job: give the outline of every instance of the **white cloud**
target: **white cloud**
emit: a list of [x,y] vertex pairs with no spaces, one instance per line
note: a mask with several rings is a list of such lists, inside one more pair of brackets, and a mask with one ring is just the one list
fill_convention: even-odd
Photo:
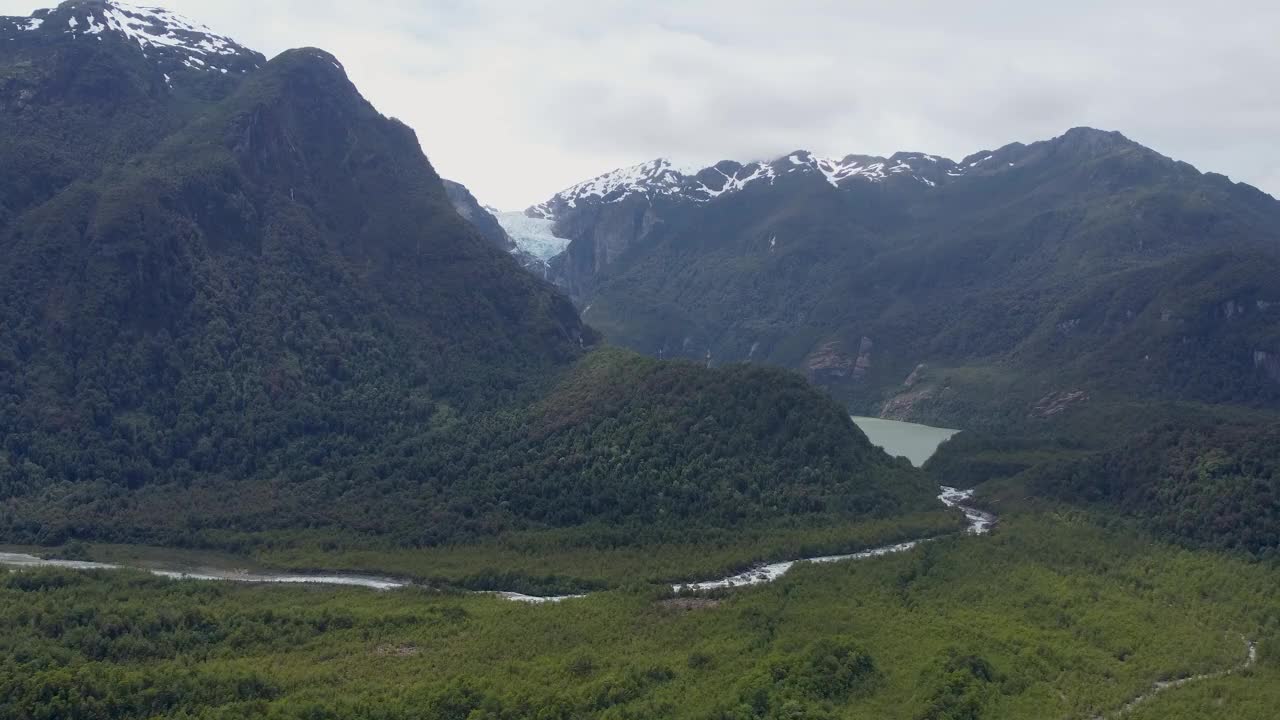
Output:
[[[721,0],[410,1],[170,0],[166,5],[269,54],[309,44],[333,51],[375,106],[412,124],[440,173],[466,183],[485,202],[508,208],[523,207],[598,172],[664,155],[687,161],[767,157],[802,147],[826,154],[920,150],[957,157],[1009,142],[1045,139],[1078,124],[1114,129],[1177,158],[1280,193],[1280,150],[1272,136],[1280,121],[1280,95],[1273,91],[1280,69],[1280,43],[1274,42],[1280,7],[1266,2],[1116,2],[1035,3],[1007,0],[980,3]],[[31,3],[0,0],[0,13],[25,14]]]

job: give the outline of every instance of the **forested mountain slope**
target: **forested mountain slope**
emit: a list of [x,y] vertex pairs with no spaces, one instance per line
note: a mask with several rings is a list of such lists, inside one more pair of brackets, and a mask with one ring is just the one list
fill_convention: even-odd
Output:
[[799,368],[861,412],[902,417],[956,419],[975,410],[961,389],[975,374],[948,376],[948,369],[983,367],[979,395],[1012,384],[1017,407],[980,409],[985,421],[1008,412],[1025,416],[1052,393],[1106,393],[1274,406],[1280,398],[1280,203],[1257,190],[1172,160],[1116,134],[1079,127],[1054,140],[975,154],[958,163],[917,153],[825,160],[800,151],[770,163],[725,163],[698,171],[680,171],[664,161],[613,173],[568,190],[527,212],[551,218],[573,244],[552,263],[554,279],[574,295],[588,321],[621,344],[658,356],[680,355],[722,362],[749,360]]
[[742,361],[796,368],[857,414],[927,422],[967,430],[943,448],[928,468],[938,482],[966,486],[996,479],[986,494],[1007,509],[1034,498],[1134,516],[1158,533],[1182,542],[1270,555],[1276,538],[1272,508],[1280,488],[1280,464],[1259,438],[1272,438],[1280,404],[1280,203],[1260,191],[1168,158],[1117,133],[1078,127],[1053,140],[980,152],[959,162],[920,153],[830,159],[799,150],[770,163],[723,162],[708,168],[682,168],[664,160],[614,171],[566,190],[526,211],[572,241],[550,264],[552,279],[573,296],[585,319],[612,341],[658,357],[689,357],[712,365]]
[[[165,22],[166,13],[86,0],[38,12],[29,18],[0,18],[0,115],[4,123],[4,141],[0,146],[0,167],[4,167],[0,188],[0,226],[25,210],[46,200],[78,179],[95,175],[108,163],[117,163],[149,148],[185,123],[208,102],[227,96],[247,73],[266,63],[264,57],[210,31],[175,21]],[[181,34],[182,42],[165,40],[169,33]]]
[[[3,217],[0,262],[0,532],[11,540],[56,541],[70,537],[156,542],[207,542],[218,533],[334,528],[412,543],[440,542],[515,527],[662,519],[729,523],[771,512],[886,513],[931,502],[924,478],[874,449],[830,402],[783,374],[743,370],[727,375],[685,366],[655,368],[622,354],[587,355],[597,338],[555,288],[531,275],[461,218],[409,127],[380,115],[352,86],[338,60],[318,49],[291,50],[268,62],[232,44],[167,13],[94,0],[0,23],[6,152],[31,162],[0,165]],[[177,68],[156,48],[185,39],[218,55]],[[562,385],[602,367],[611,369],[607,385]],[[580,387],[569,400],[590,412],[564,415],[556,387]],[[99,75],[127,84],[133,95],[100,94]],[[680,389],[677,397],[651,385],[665,376]],[[57,142],[72,135],[90,151]]]

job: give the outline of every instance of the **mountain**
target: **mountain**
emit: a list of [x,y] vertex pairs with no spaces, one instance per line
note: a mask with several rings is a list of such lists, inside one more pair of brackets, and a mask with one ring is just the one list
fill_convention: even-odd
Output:
[[899,153],[890,158],[850,155],[842,159],[822,158],[802,149],[769,163],[755,162],[744,164],[732,161],[724,161],[709,167],[678,166],[665,158],[628,168],[619,169],[567,189],[527,211],[529,215],[554,220],[579,210],[579,205],[622,202],[631,195],[641,195],[651,200],[661,196],[693,203],[706,203],[722,196],[738,192],[755,182],[773,185],[779,177],[793,174],[815,178],[820,176],[834,188],[855,180],[874,182],[912,180],[933,187],[964,175],[991,158],[990,154],[967,164],[958,164],[940,157],[915,153]]
[[451,201],[458,213],[494,245],[511,253],[527,270],[545,279],[549,272],[548,261],[563,251],[570,241],[554,234],[552,221],[520,211],[504,212],[483,204],[462,184],[445,179],[445,185]]
[[60,542],[69,538],[231,547],[298,537],[303,530],[411,545],[462,541],[517,528],[567,527],[594,522],[683,527],[756,521],[794,514],[849,517],[931,506],[931,490],[924,476],[872,447],[838,407],[786,373],[745,368],[720,373],[688,364],[653,364],[621,351],[593,350],[598,338],[554,287],[522,270],[503,246],[462,219],[474,200],[436,175],[411,128],[378,113],[350,82],[337,58],[315,48],[291,50],[269,61],[169,12],[88,0],[0,22],[0,95],[5,126],[0,173],[0,327],[0,537],[9,542]]
[[61,4],[58,8],[37,10],[29,17],[0,17],[0,32],[7,34],[7,40],[40,45],[47,49],[63,50],[60,41],[66,39],[98,41],[114,36],[138,45],[143,58],[162,72],[181,78],[186,71],[202,74],[244,74],[260,68],[266,60],[261,54],[244,47],[232,39],[165,9],[156,7],[142,7],[112,0],[80,0]]
[[550,263],[552,279],[574,297],[586,320],[613,341],[655,356],[772,363],[800,370],[861,413],[1003,428],[1037,414],[1055,413],[1081,398],[1113,395],[1274,407],[1280,400],[1280,328],[1280,203],[1258,190],[1177,162],[1114,133],[1079,127],[1053,140],[980,152],[958,162],[919,153],[825,159],[799,150],[772,162],[681,168],[663,160],[607,174],[562,192],[525,213],[548,221],[572,243]]
[[858,182],[885,185],[895,188],[914,185],[936,187],[972,172],[989,159],[990,153],[959,165],[943,158],[917,153],[899,153],[890,158],[854,155],[840,159],[822,158],[802,149],[769,163],[724,161],[705,168],[677,165],[666,159],[620,169],[569,188],[524,212],[529,217],[550,221],[557,232],[578,242],[557,262],[552,276],[579,299],[588,296],[596,276],[635,243],[641,243],[668,221],[667,214],[707,205],[744,191],[749,187],[799,183],[811,189],[819,182],[837,190]]
[[550,278],[571,294],[585,319],[609,340],[653,356],[693,358],[710,365],[747,361],[797,369],[857,414],[926,422],[967,430],[942,448],[926,470],[946,485],[984,484],[989,502],[1011,508],[1056,501],[1131,517],[1175,541],[1267,556],[1275,536],[1270,508],[1280,490],[1280,462],[1256,439],[1274,435],[1280,391],[1280,202],[1254,188],[1173,160],[1116,133],[1078,127],[1052,140],[980,152],[958,162],[919,153],[823,160],[800,150],[773,162],[682,168],[663,160],[611,173],[575,186],[526,211],[572,241],[550,264]]
[[6,170],[0,192],[0,224],[61,191],[75,179],[96,174],[108,163],[115,163],[151,147],[195,117],[204,103],[226,97],[246,75],[266,62],[261,55],[211,31],[160,10],[148,10],[119,3],[87,2],[70,3],[23,18],[0,17],[0,43],[5,60],[0,80],[0,109],[5,119],[5,141],[0,149],[0,163]]
[[460,216],[469,223],[486,239],[495,246],[513,255],[519,264],[534,275],[546,279],[548,271],[547,260],[562,249],[567,242],[554,238],[549,241],[543,236],[550,235],[547,222],[527,217],[522,213],[503,213],[480,203],[466,187],[454,181],[444,180],[445,188],[451,203]]
[[481,205],[469,189],[459,183],[447,179],[443,181],[446,193],[452,206],[463,219],[475,227],[478,232],[495,247],[511,253],[518,253],[518,248],[506,231],[499,223],[493,211]]

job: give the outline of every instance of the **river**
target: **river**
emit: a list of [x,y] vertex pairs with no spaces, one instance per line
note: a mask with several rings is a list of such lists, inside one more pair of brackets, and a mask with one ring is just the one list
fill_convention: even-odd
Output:
[[[191,571],[174,564],[169,567],[140,567],[103,563],[42,558],[28,554],[0,552],[0,565],[15,569],[50,567],[77,570],[107,570],[134,569],[173,579],[275,584],[310,584],[362,587],[380,591],[393,590],[414,585],[411,581],[369,575],[329,573],[320,574],[253,572],[207,568]],[[871,440],[891,454],[904,456],[918,466],[928,460],[941,444],[959,431],[871,418],[853,418]],[[860,560],[908,551],[923,543],[937,538],[922,538],[850,554],[805,558],[763,565],[726,578],[673,585],[674,589],[710,590],[755,585],[776,581],[799,563],[829,563]],[[989,532],[996,522],[995,516],[969,506],[974,491],[943,486],[937,499],[946,506],[961,509],[969,522],[968,533],[980,535]],[[550,603],[583,597],[579,595],[542,597],[509,592],[489,593],[508,600],[533,604]]]
[[[208,568],[193,571],[161,568],[148,568],[115,564],[42,558],[28,554],[0,552],[0,567],[23,569],[45,567],[78,570],[109,570],[134,569],[177,580],[196,580],[272,584],[309,584],[363,587],[380,591],[392,590],[415,585],[411,581],[366,575],[249,572]],[[829,563],[860,560],[908,551],[935,538],[925,538],[865,550],[853,554],[812,557],[763,565],[726,578],[673,585],[676,590],[690,589],[700,591],[756,585],[775,581],[800,563]],[[966,505],[973,493],[944,486],[938,498],[944,505],[961,509],[969,522],[968,533],[985,535],[997,521],[994,516]],[[583,597],[579,595],[541,597],[511,592],[488,593],[508,600],[533,604],[556,602]]]
[[0,553],[0,565],[20,569],[24,568],[51,567],[76,570],[108,570],[131,569],[145,570],[155,575],[180,580],[226,581],[252,583],[315,584],[365,587],[376,590],[389,590],[409,586],[410,582],[363,575],[275,573],[259,573],[211,568],[204,568],[194,571],[149,568],[83,561],[48,559],[20,553]]

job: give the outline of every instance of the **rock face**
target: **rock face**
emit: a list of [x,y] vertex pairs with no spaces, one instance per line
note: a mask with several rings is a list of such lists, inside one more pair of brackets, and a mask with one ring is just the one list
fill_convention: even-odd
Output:
[[518,248],[490,211],[484,208],[469,190],[460,183],[445,179],[443,181],[447,195],[451,204],[461,217],[475,227],[480,234],[494,246],[512,253]]
[[[554,234],[571,240],[565,251],[548,262],[549,270],[548,277],[581,304],[591,297],[598,279],[613,262],[633,247],[643,245],[662,223],[662,211],[654,206],[653,200],[645,195],[633,194],[609,203],[584,203],[554,220]],[[659,203],[669,201],[663,197]]]
[[1036,418],[1047,419],[1063,413],[1073,406],[1089,401],[1089,396],[1087,392],[1080,390],[1060,391],[1049,394],[1036,403],[1031,410],[1031,415]]
[[1265,372],[1268,377],[1275,382],[1280,383],[1280,354],[1273,353],[1258,350],[1253,353],[1253,359],[1255,368]]
[[860,380],[864,378],[870,369],[872,364],[871,354],[874,344],[870,338],[864,337],[860,340],[859,353],[854,368],[853,377]]
[[884,403],[880,408],[879,415],[882,419],[887,419],[903,421],[911,421],[916,419],[919,408],[938,397],[941,391],[937,388],[925,387],[897,395]]
[[523,241],[528,239],[509,232],[502,224],[503,214],[481,204],[468,188],[461,184],[450,180],[444,180],[444,185],[450,202],[461,217],[469,223],[477,232],[494,246],[511,254],[528,271],[545,280],[549,274],[546,259],[537,252],[533,252]]
[[805,368],[811,381],[819,384],[838,380],[850,377],[854,374],[857,364],[858,358],[841,351],[839,341],[831,341],[822,345],[805,360]]
[[921,381],[923,374],[927,368],[926,364],[921,363],[917,365],[910,375],[906,379],[903,384],[904,387],[909,389],[912,388]]
[[875,343],[869,338],[863,337],[860,341],[856,356],[841,350],[842,343],[838,340],[828,341],[817,348],[806,360],[804,366],[811,380],[819,384],[847,379],[863,380],[872,366],[872,351]]
[[917,365],[903,383],[900,391],[893,389],[897,393],[880,406],[878,416],[884,419],[907,421],[915,420],[920,407],[937,398],[946,388],[924,383],[927,364],[922,363]]

